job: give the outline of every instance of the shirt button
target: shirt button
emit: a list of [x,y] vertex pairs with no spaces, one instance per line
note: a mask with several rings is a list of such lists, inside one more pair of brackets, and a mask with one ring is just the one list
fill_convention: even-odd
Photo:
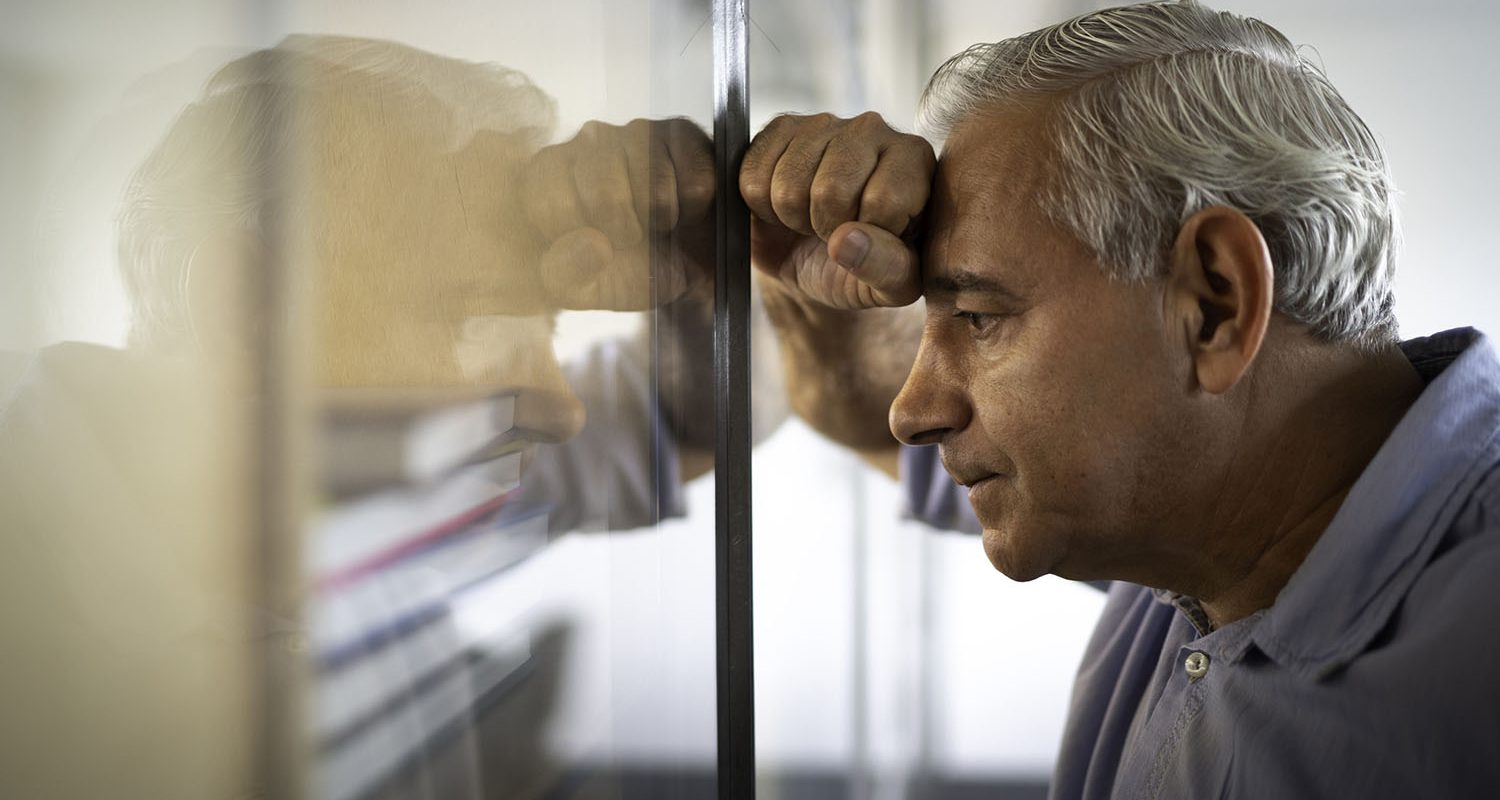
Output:
[[1184,663],[1186,673],[1191,681],[1196,681],[1205,676],[1208,671],[1210,660],[1208,654],[1200,651],[1194,651],[1187,656]]

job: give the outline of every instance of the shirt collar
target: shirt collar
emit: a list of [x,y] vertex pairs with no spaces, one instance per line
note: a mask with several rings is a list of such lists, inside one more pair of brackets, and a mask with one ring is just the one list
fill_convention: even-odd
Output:
[[1331,523],[1250,637],[1263,652],[1288,668],[1314,679],[1333,673],[1363,652],[1405,597],[1463,503],[1488,466],[1500,458],[1500,363],[1489,339],[1474,329],[1459,329],[1403,343],[1403,351],[1429,383],[1356,482]]

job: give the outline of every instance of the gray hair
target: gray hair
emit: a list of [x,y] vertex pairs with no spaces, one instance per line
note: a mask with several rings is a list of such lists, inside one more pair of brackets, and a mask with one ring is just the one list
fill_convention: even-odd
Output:
[[1371,346],[1394,340],[1393,283],[1398,237],[1394,185],[1378,142],[1318,68],[1270,25],[1185,1],[1109,8],[1002,42],[976,45],[948,60],[935,72],[921,99],[917,125],[938,140],[969,116],[1034,99],[1051,101],[1045,113],[1057,160],[1041,203],[1047,215],[1088,244],[1114,277],[1137,282],[1163,273],[1167,253],[1183,222],[1195,212],[1218,204],[1238,209],[1256,223],[1269,246],[1276,283],[1274,308],[1324,340]]

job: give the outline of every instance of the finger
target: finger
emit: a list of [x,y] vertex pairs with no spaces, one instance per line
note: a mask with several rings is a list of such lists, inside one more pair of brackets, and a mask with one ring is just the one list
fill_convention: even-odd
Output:
[[815,233],[826,241],[840,224],[858,219],[864,188],[878,162],[879,152],[868,140],[840,136],[832,139],[823,155],[810,188],[810,222]]
[[711,139],[695,124],[688,120],[668,120],[665,138],[675,178],[675,197],[678,209],[677,225],[691,225],[705,220],[713,206],[716,191],[713,147]]
[[789,229],[809,235],[814,233],[810,216],[812,182],[831,137],[825,132],[805,132],[790,143],[778,161],[772,176],[770,197],[776,220]]
[[915,251],[889,230],[868,223],[850,222],[840,226],[829,240],[828,247],[829,257],[872,290],[868,299],[871,305],[890,306],[903,306],[914,302],[920,295],[920,281],[919,264]]
[[770,194],[775,167],[793,137],[795,128],[795,118],[785,115],[774,119],[751,141],[742,163],[739,179],[739,186],[742,196],[753,215],[766,222],[780,224],[770,200]]
[[676,185],[671,161],[658,130],[659,123],[648,120],[634,120],[627,127],[630,133],[630,145],[626,151],[633,205],[643,229],[648,232],[661,232],[670,229],[675,223],[677,213]]
[[888,147],[881,153],[879,161],[861,196],[858,221],[878,226],[897,236],[904,234],[913,219],[920,215],[930,196],[932,178],[936,162],[928,143],[915,137],[904,137],[902,141]]
[[537,152],[525,171],[526,215],[528,223],[550,241],[584,225],[570,157],[563,147],[555,145]]
[[675,168],[666,139],[659,130],[654,129],[648,134],[644,161],[631,168],[641,171],[646,189],[644,195],[638,198],[648,230],[657,233],[669,231],[677,225],[679,214],[679,201]]
[[632,246],[642,241],[644,231],[634,203],[626,152],[617,138],[602,138],[577,159],[574,172],[576,194],[581,200],[585,224],[603,232],[616,248]]

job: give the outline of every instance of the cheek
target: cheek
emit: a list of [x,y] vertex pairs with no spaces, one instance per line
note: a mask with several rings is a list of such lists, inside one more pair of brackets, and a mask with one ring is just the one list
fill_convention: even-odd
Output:
[[1125,331],[1098,330],[1094,336],[1065,320],[1046,326],[1041,319],[1032,329],[1018,336],[1002,357],[983,359],[976,372],[985,376],[975,387],[976,422],[986,442],[998,450],[1014,472],[1017,493],[1030,510],[1068,517],[1100,518],[1127,508],[1144,472],[1149,471],[1153,442],[1163,434],[1162,403],[1155,389],[1160,370],[1151,366],[1155,351]]
[[1079,404],[1086,399],[1078,389],[1079,380],[1064,364],[1036,353],[1012,352],[1008,357],[986,365],[981,371],[984,377],[974,388],[975,428],[985,448],[986,464],[1010,474],[1011,500],[1000,505],[1011,506],[1013,511],[1030,515],[1066,504],[1066,498],[1075,497],[1096,470],[1092,461],[1101,455],[1091,442],[1093,425]]

